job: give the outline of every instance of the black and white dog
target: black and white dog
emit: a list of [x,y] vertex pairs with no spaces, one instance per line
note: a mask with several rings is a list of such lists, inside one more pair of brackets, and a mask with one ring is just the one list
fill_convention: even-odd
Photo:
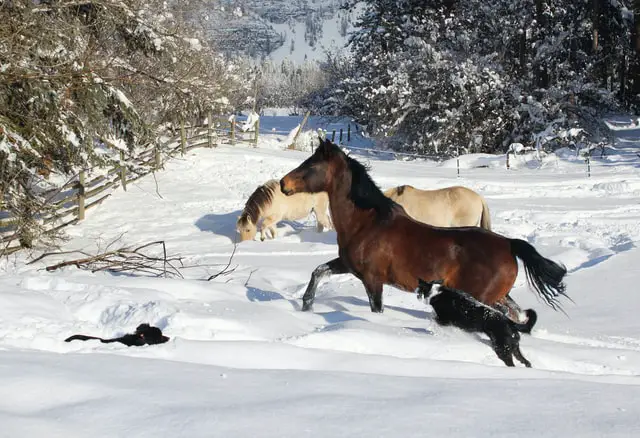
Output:
[[[417,290],[418,299],[422,299],[433,308],[436,314],[436,321],[442,325],[452,325],[469,332],[484,332],[490,339],[494,350],[500,359],[508,366],[514,367],[513,355],[528,368],[531,364],[522,354],[519,347],[520,336],[519,332],[529,333],[537,321],[537,314],[532,308],[525,311],[528,319],[525,324],[516,323],[497,310],[482,303],[469,294],[463,291],[443,286],[441,281],[426,282],[420,278]],[[434,284],[438,289],[433,290]]]
[[77,334],[65,339],[65,342],[70,342],[74,340],[80,340],[84,341],[94,339],[99,340],[103,343],[110,343],[119,342],[129,347],[132,346],[138,346],[160,344],[167,342],[170,338],[163,335],[161,329],[145,323],[138,325],[134,334],[126,334],[118,338],[106,339],[92,336]]

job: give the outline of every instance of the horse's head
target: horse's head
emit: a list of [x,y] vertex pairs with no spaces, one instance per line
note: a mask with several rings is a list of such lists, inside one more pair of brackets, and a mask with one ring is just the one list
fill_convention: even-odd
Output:
[[306,160],[299,166],[283,177],[280,181],[281,192],[288,196],[294,194],[303,192],[310,193],[316,193],[326,191],[330,185],[336,163],[343,161],[344,154],[341,149],[330,141],[320,139],[320,143],[313,155]]
[[243,215],[238,218],[236,225],[237,232],[240,234],[240,241],[250,240],[254,239],[257,232],[256,226],[247,215]]

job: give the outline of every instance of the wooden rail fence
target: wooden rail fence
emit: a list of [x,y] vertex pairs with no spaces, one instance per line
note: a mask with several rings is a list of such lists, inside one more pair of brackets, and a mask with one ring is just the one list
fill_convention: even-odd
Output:
[[[56,187],[40,194],[52,208],[53,212],[46,215],[36,215],[33,219],[45,226],[45,234],[52,234],[69,225],[75,224],[85,219],[86,211],[100,204],[111,195],[114,190],[121,186],[126,191],[128,185],[149,174],[161,169],[166,161],[179,154],[183,155],[190,150],[202,147],[212,148],[222,144],[235,145],[239,143],[250,144],[257,148],[259,133],[259,118],[251,129],[243,132],[234,116],[227,118],[215,118],[209,115],[207,123],[193,126],[184,122],[180,123],[179,131],[164,143],[151,145],[143,150],[138,150],[136,156],[127,156],[128,152],[119,150],[119,163],[113,167],[96,172],[82,171],[61,187]],[[0,256],[10,254],[23,248],[17,242],[20,238],[19,219],[0,209]],[[106,146],[114,151],[114,147],[105,142]]]

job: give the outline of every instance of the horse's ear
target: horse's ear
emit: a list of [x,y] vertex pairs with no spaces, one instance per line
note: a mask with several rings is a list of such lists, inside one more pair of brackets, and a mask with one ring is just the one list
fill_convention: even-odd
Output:
[[324,154],[326,153],[326,140],[321,137],[319,137],[318,140],[319,141],[318,146],[316,150],[321,153]]
[[327,155],[331,153],[333,149],[333,144],[330,140],[326,139],[320,139],[320,143],[319,148],[323,154]]

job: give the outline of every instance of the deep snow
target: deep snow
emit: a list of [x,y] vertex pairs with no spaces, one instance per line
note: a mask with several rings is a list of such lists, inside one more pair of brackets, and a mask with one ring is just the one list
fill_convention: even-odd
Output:
[[[279,224],[277,240],[241,242],[232,261],[233,272],[208,282],[202,280],[224,268],[233,249],[235,219],[256,186],[297,166],[310,152],[281,150],[298,119],[263,118],[260,148],[242,146],[195,150],[166,164],[166,170],[157,174],[159,198],[153,176],[140,179],[125,192],[119,190],[81,224],[67,229],[71,238],[62,248],[93,252],[120,236],[117,246],[165,239],[169,253],[185,258],[184,280],[84,272],[72,267],[47,274],[43,266],[72,256],[51,257],[30,266],[24,263],[35,254],[22,253],[0,262],[0,437],[149,436],[193,437],[370,436],[636,436],[640,431],[640,337],[639,298],[636,292],[639,265],[640,161],[635,154],[639,130],[628,130],[607,157],[591,159],[592,177],[587,178],[585,162],[570,152],[538,161],[532,156],[512,157],[512,170],[506,170],[503,157],[476,155],[461,157],[459,178],[456,159],[443,162],[392,160],[390,154],[354,155],[371,163],[373,177],[383,189],[404,183],[427,189],[459,184],[474,188],[488,199],[495,232],[528,240],[543,254],[568,265],[567,291],[576,304],[565,301],[566,316],[547,307],[529,290],[521,274],[511,295],[519,304],[537,309],[540,319],[531,336],[522,336],[521,349],[534,368],[506,369],[483,337],[435,325],[430,309],[410,294],[385,286],[385,313],[371,314],[362,284],[350,275],[338,276],[320,286],[314,312],[300,313],[300,297],[313,268],[337,255],[335,232],[315,233],[313,216],[301,222]],[[74,333],[114,336],[134,329],[141,321],[157,325],[172,339],[168,344],[136,348],[87,342],[65,343],[61,340]],[[354,136],[352,147],[369,146],[370,142]]]

